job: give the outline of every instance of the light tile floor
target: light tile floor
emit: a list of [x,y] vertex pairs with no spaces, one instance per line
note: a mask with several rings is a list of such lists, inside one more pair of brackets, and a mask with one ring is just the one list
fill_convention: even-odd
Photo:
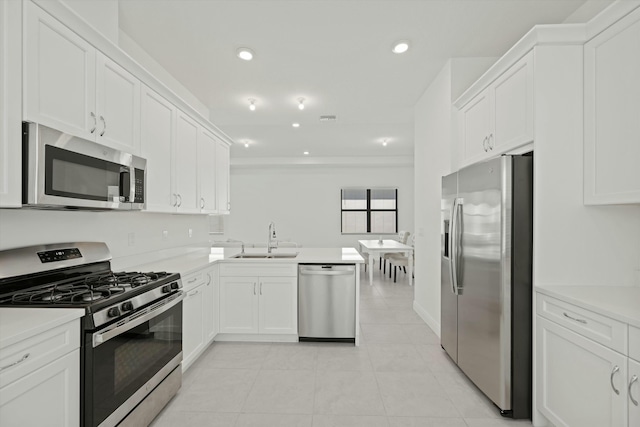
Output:
[[361,346],[325,343],[213,343],[185,374],[181,390],[154,421],[153,427],[180,426],[239,427],[531,427],[530,421],[518,421],[502,418],[496,408],[460,371],[449,359],[439,345],[439,339],[412,309],[413,293],[405,274],[399,273],[397,283],[375,270],[373,286],[369,286],[367,278],[362,270],[360,308]]

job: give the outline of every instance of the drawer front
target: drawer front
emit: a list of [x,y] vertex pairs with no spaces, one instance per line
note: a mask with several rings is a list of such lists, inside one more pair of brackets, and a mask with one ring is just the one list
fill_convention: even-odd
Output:
[[628,352],[629,357],[636,360],[640,362],[640,328],[635,327],[633,326],[629,326],[629,354]]
[[206,276],[204,271],[200,271],[192,274],[186,275],[181,279],[184,291],[187,292],[205,283],[206,281]]
[[537,303],[537,313],[542,316],[614,350],[626,355],[628,346],[627,333],[628,328],[626,324],[572,304],[542,294],[538,294]]
[[252,263],[237,262],[233,263],[224,263],[220,264],[220,277],[227,277],[250,276],[271,277],[293,277],[297,276],[297,264],[293,263]]
[[62,325],[4,348],[0,349],[0,388],[5,386],[68,353],[75,349],[80,347],[80,320],[75,320]]

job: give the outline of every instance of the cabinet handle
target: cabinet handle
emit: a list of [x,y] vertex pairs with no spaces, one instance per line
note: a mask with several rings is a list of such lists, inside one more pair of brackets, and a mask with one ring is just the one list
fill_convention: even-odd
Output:
[[494,146],[495,145],[491,142],[494,140],[494,136],[491,132],[488,138],[487,142],[489,149],[489,150],[493,150]]
[[576,318],[569,315],[565,312],[563,312],[563,314],[565,317],[583,324],[587,324],[587,321],[582,319]]
[[632,402],[635,406],[638,406],[639,404],[640,403],[636,400],[634,398],[632,394],[632,386],[634,382],[638,381],[638,376],[634,374],[630,381],[628,387],[628,391],[629,397]]
[[195,290],[189,293],[188,296],[193,296],[197,294],[198,294],[199,290],[198,288],[197,290]]
[[253,289],[253,294],[256,295],[256,284],[254,281],[253,286],[254,284]]
[[197,279],[197,277],[191,279],[186,283],[190,283],[188,284],[195,282]]
[[261,296],[262,294],[262,282],[260,282],[259,293]]
[[176,193],[172,193],[172,196],[174,199],[173,203],[170,204],[174,207],[178,206],[177,205],[177,195]]
[[30,353],[27,353],[23,355],[21,359],[17,361],[7,365],[0,367],[0,371],[4,370],[19,364],[25,361],[30,355]]
[[91,112],[90,114],[94,121],[94,123],[93,127],[90,131],[90,133],[94,133],[97,127],[97,118],[94,112]]
[[486,153],[488,151],[487,144],[488,137],[485,137],[483,140],[483,148]]
[[211,283],[212,281],[212,278],[210,274],[208,272],[207,274],[208,279],[207,284],[208,287]]
[[204,198],[201,198],[200,201],[201,202],[200,205],[202,206],[200,206],[202,210],[205,206],[205,202]]
[[182,202],[182,199],[180,194],[177,194],[177,198],[178,202],[177,207],[180,207]]
[[613,390],[616,394],[617,395],[621,394],[620,393],[619,390],[615,388],[613,381],[614,376],[618,371],[619,373],[619,367],[616,365],[613,369],[610,376],[610,383]]
[[100,132],[100,136],[104,136],[104,133],[105,135],[107,124],[106,126],[106,121],[103,116],[100,116],[100,119],[103,123],[103,129],[101,133]]

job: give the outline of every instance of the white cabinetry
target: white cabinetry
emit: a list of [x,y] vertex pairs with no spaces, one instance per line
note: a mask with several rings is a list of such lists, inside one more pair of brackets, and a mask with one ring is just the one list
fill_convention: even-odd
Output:
[[[9,427],[45,425],[50,426],[71,427],[79,425],[80,415],[80,359],[79,355],[80,339],[80,330],[79,321],[75,320],[0,349],[0,421],[0,425]],[[34,401],[38,406],[37,410],[33,410]]]
[[640,89],[640,12],[638,8],[585,44],[584,49],[585,79],[584,162],[584,204],[607,204],[640,203]]
[[11,1],[0,1],[0,142],[0,194],[0,207],[21,207],[21,146],[19,142],[21,138],[21,44],[21,2]]
[[201,213],[217,213],[216,186],[217,163],[216,160],[216,147],[218,143],[214,135],[206,130],[201,128],[198,138],[197,160],[198,162],[198,189],[199,197],[198,201]]
[[197,193],[197,181],[198,173],[197,168],[198,164],[197,157],[197,144],[199,129],[198,124],[179,109],[177,115],[175,154],[176,159],[174,172],[177,203],[177,208],[178,212],[191,213],[198,213],[199,209]]
[[218,292],[215,267],[212,267],[182,277],[183,289],[185,293],[185,298],[183,304],[183,371],[187,369],[202,353],[215,337],[218,331]]
[[640,329],[634,327],[578,306],[538,293],[537,298],[536,337],[536,391],[537,409],[557,427],[634,427],[640,425],[640,408],[634,403],[640,396],[638,381],[640,365],[634,358],[640,359]]
[[228,214],[230,211],[230,149],[229,145],[219,140],[216,146],[216,183],[217,205],[218,214]]
[[465,166],[512,150],[533,141],[533,53],[529,52],[500,76],[485,89],[470,100],[459,107],[459,139],[460,167]]
[[[278,335],[284,340],[292,340],[297,333],[297,281],[295,264],[253,264],[236,263],[220,265],[220,334],[251,334],[259,336],[243,337],[249,339],[260,339],[259,335]],[[223,335],[222,339],[233,337]],[[278,340],[274,337],[265,340]]]
[[31,2],[27,2],[24,38],[24,119],[53,127],[67,133],[137,154],[139,150],[140,118],[140,81],[130,73],[98,51],[89,43]]

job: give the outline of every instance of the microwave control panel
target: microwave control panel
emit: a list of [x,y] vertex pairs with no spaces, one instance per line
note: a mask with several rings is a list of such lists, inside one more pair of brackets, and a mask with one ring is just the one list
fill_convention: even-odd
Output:
[[144,177],[144,170],[139,169],[135,168],[135,188],[134,203],[144,203],[144,190],[145,186]]

